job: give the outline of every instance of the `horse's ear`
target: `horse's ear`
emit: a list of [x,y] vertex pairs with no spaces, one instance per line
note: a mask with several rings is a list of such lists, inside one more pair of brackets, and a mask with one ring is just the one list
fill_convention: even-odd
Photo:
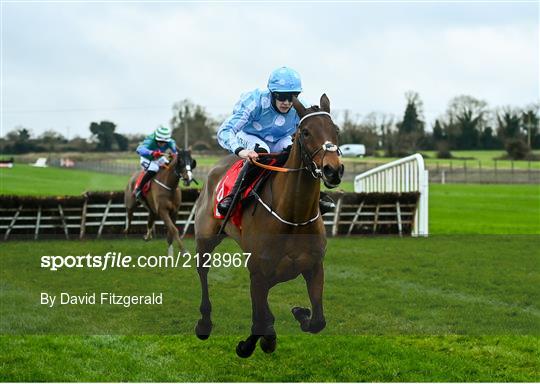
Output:
[[322,110],[328,113],[330,113],[330,102],[326,94],[323,94],[320,99],[320,106]]
[[292,102],[294,107],[300,118],[302,118],[305,114],[306,116],[306,109],[303,105],[298,99],[297,97],[293,97],[293,101]]

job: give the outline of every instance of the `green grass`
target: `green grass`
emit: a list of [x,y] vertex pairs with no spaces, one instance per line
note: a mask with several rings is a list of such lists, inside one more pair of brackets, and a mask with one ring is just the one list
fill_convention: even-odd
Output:
[[[450,151],[455,159],[438,159],[435,151],[420,151],[424,156],[426,166],[432,168],[438,165],[441,167],[463,168],[465,163],[469,169],[478,169],[480,161],[481,169],[491,169],[495,168],[495,159],[497,169],[511,169],[513,164],[514,169],[526,169],[530,168],[536,170],[540,169],[540,161],[530,161],[522,160],[516,161],[502,160],[497,159],[506,155],[506,152],[501,150],[491,150],[489,151]],[[392,157],[383,157],[380,151],[381,157],[348,158],[344,158],[345,163],[376,163],[378,164],[388,162],[399,159]],[[532,152],[536,155],[540,155],[540,151],[537,150]]]
[[188,336],[149,336],[133,337],[111,336],[48,336],[0,337],[0,345],[11,353],[1,356],[0,368],[4,380],[14,381],[127,382],[210,382],[214,381],[239,382],[269,382],[273,381],[300,382],[351,382],[375,381],[420,382],[424,381],[441,382],[537,382],[539,369],[538,338],[529,336],[509,337],[502,336],[478,337],[449,336],[435,337],[403,337],[369,336],[346,337],[301,335],[280,338],[277,352],[272,355],[264,355],[258,350],[249,360],[241,360],[235,356],[232,346],[239,341],[235,337],[215,337],[203,342]]
[[85,191],[96,191],[123,190],[127,184],[129,177],[86,171],[50,167],[46,168],[38,168],[23,164],[16,164],[13,169],[0,168],[0,194],[29,195],[79,195]]
[[430,210],[429,216],[430,232],[434,234],[465,233],[496,234],[540,234],[540,187],[536,185],[471,185],[449,184],[445,185],[434,184],[430,186],[429,204]]
[[[270,294],[270,305],[276,317],[278,347],[274,355],[265,355],[258,348],[248,360],[237,359],[234,350],[237,342],[249,333],[250,314],[248,273],[243,269],[213,269],[209,276],[215,334],[207,341],[198,341],[191,332],[198,317],[199,287],[195,269],[140,269],[93,271],[82,269],[52,272],[38,268],[40,255],[100,254],[110,249],[133,255],[157,254],[165,248],[163,239],[145,243],[141,240],[63,241],[42,241],[38,251],[31,242],[8,242],[2,247],[1,264],[2,334],[24,333],[0,337],[0,377],[8,381],[540,381],[539,333],[540,329],[538,236],[436,236],[426,239],[372,238],[330,239],[325,262],[325,309],[328,326],[320,335],[302,334],[289,311],[293,305],[309,305],[305,285],[301,278],[275,287]],[[116,292],[160,290],[164,292],[164,305],[160,308],[79,310],[73,307],[51,310],[37,306],[38,294],[44,289],[49,292],[64,290],[88,292],[112,290]],[[218,248],[219,252],[239,250],[230,240]],[[90,329],[94,333],[111,333],[107,336],[85,336]],[[40,329],[62,335],[35,335]],[[192,240],[186,244],[193,251]]]
[[[431,234],[540,234],[540,185],[468,184],[429,184],[429,230]],[[355,190],[352,182],[343,182],[338,188],[349,193]]]

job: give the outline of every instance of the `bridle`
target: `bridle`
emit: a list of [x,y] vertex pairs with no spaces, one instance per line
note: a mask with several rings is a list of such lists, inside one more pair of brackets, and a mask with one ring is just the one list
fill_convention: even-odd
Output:
[[[321,169],[314,160],[315,156],[320,152],[323,151],[321,165],[327,152],[337,152],[339,156],[342,153],[337,145],[327,141],[318,148],[312,153],[309,152],[305,145],[300,128],[303,121],[310,117],[320,115],[325,115],[331,118],[330,113],[323,111],[318,111],[307,114],[301,118],[298,124],[298,144],[299,142],[301,156],[304,167],[298,168],[289,168],[279,167],[263,164],[255,160],[250,159],[251,162],[259,167],[273,171],[286,173],[306,170],[316,179],[324,177]],[[266,154],[262,153],[258,156],[274,156],[277,154]]]
[[[173,171],[178,180],[182,180],[187,186],[192,181],[198,185],[198,183],[192,176],[191,163],[186,161],[186,157],[184,152],[181,160],[182,160],[184,164],[184,168],[186,169],[187,173],[187,178],[182,175],[180,164],[180,151],[175,157],[176,162],[173,167]],[[173,188],[163,183],[156,179],[152,180],[162,187],[172,192]],[[170,169],[170,165],[165,165],[163,168]]]
[[320,111],[318,112],[313,112],[304,116],[299,123],[299,130],[300,134],[298,139],[300,147],[301,157],[306,169],[308,170],[315,179],[321,178],[323,177],[323,173],[321,169],[314,160],[315,156],[320,152],[323,151],[321,160],[321,164],[323,164],[324,158],[327,152],[337,152],[339,156],[340,152],[339,147],[335,144],[331,143],[330,141],[326,141],[318,148],[311,154],[306,147],[300,130],[300,126],[303,121],[307,118],[313,116],[320,115],[324,115],[329,116],[331,121],[331,116],[328,112]]

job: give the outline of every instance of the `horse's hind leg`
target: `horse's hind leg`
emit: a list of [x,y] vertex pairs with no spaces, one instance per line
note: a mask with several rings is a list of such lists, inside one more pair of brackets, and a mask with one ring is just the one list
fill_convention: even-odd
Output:
[[270,286],[267,280],[259,274],[251,275],[251,287],[252,313],[252,325],[251,334],[246,340],[239,343],[236,349],[238,356],[245,358],[251,356],[255,348],[257,342],[260,338],[260,345],[262,350],[267,353],[271,353],[275,351],[277,339],[273,324],[274,324],[274,317],[271,312],[268,305],[268,295]]
[[197,253],[199,257],[197,260],[197,271],[199,276],[201,287],[201,301],[200,308],[201,316],[195,328],[195,333],[199,339],[204,340],[209,337],[212,329],[211,314],[212,306],[209,298],[208,281],[207,277],[210,267],[210,254],[221,241],[224,238],[221,236],[214,235],[204,238],[201,237],[197,238]]
[[128,234],[131,226],[131,223],[133,219],[134,212],[136,208],[136,201],[132,195],[131,188],[129,187],[125,190],[124,202],[126,209],[126,223],[124,231],[124,234]]
[[180,252],[184,253],[184,248],[182,243],[180,239],[179,232],[176,226],[176,219],[177,215],[174,211],[165,210],[159,213],[164,222],[167,228],[168,255],[171,256],[174,254],[173,241],[176,241],[179,247]]
[[146,241],[148,241],[152,239],[152,231],[156,217],[153,213],[149,211],[148,213],[147,232],[143,239]]
[[128,234],[130,229],[132,218],[133,220],[134,209],[132,208],[127,208],[126,215],[126,226],[125,224],[124,234]]
[[312,307],[313,312],[312,316],[310,310],[306,308],[294,307],[292,310],[293,315],[299,322],[302,330],[305,332],[317,333],[324,329],[326,325],[323,309],[322,301],[324,280],[324,271],[322,262],[320,262],[315,265],[313,269],[302,274],[306,281],[308,292]]

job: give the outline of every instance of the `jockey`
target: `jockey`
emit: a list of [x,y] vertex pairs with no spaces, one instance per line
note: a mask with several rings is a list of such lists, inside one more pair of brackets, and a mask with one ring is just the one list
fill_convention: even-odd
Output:
[[[302,91],[302,86],[300,76],[295,70],[287,67],[282,67],[273,71],[270,75],[266,89],[259,89],[243,94],[235,106],[232,115],[222,123],[217,132],[218,143],[224,148],[244,159],[258,159],[259,153],[280,152],[292,145],[292,136],[296,130],[300,119],[292,104],[293,97],[297,97]],[[220,201],[217,208],[222,215],[226,215],[233,202],[233,198],[244,180],[245,186],[249,184],[257,174],[251,162],[247,161],[240,173],[230,194]],[[334,208],[335,204],[326,198],[320,205],[321,215]]]
[[163,165],[159,160],[165,153],[168,149],[175,155],[177,152],[175,140],[171,138],[172,130],[168,127],[160,125],[153,133],[146,137],[142,143],[137,147],[136,151],[140,156],[140,164],[146,172],[141,181],[134,192],[136,198],[140,201],[142,194],[142,190],[145,184],[153,178],[159,170],[160,166]]

